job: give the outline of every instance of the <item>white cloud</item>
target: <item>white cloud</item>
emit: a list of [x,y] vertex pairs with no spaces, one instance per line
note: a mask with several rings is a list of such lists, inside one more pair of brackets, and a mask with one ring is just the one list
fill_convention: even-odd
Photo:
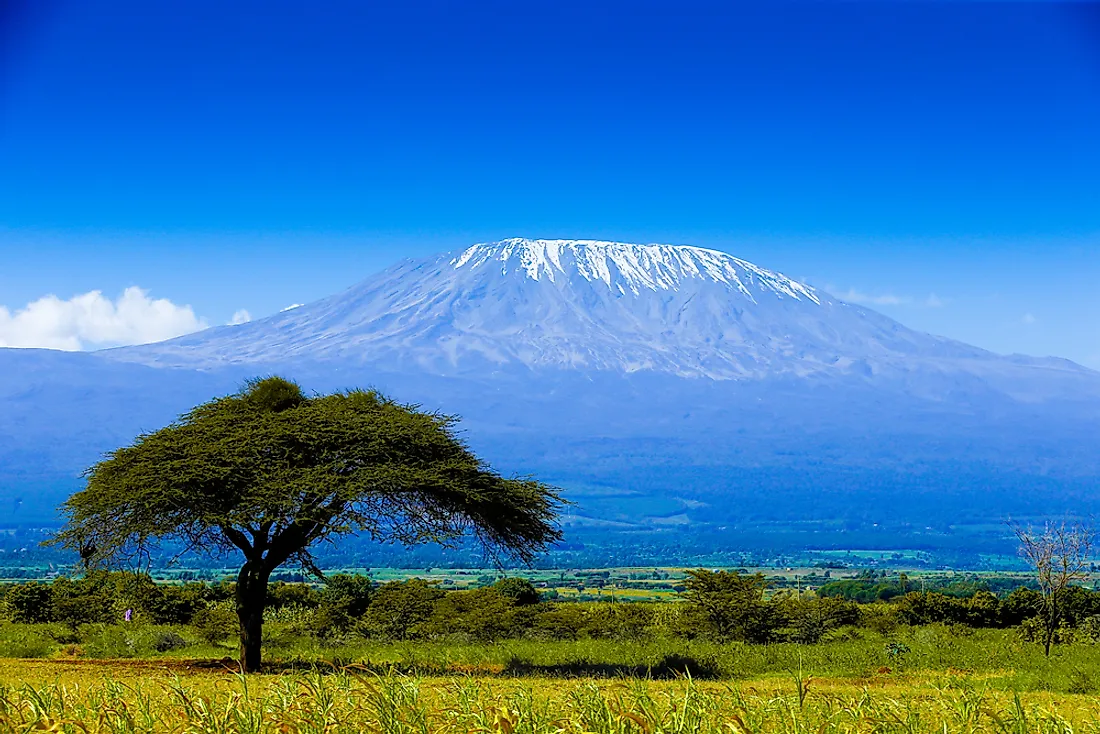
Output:
[[284,312],[292,310],[300,307],[305,304],[298,303],[294,303],[280,310],[280,312]]
[[900,305],[911,302],[909,298],[889,294],[879,295],[871,295],[859,292],[854,289],[850,289],[845,293],[839,294],[839,299],[852,303],[878,305]]
[[[846,292],[836,294],[840,299],[850,303],[881,306],[901,306],[906,305],[930,308],[939,308],[944,306],[949,302],[933,293],[922,299],[915,299],[909,296],[903,295],[888,294],[872,295],[851,288]],[[832,292],[837,292],[832,289],[826,289]]]
[[252,319],[250,312],[244,309],[240,309],[234,313],[228,325],[238,325],[250,322]]
[[1024,314],[1021,320],[1023,324],[1027,325],[1031,325],[1037,323],[1037,318],[1033,314],[1029,312]]
[[0,305],[0,347],[34,347],[78,351],[82,349],[156,342],[206,328],[206,323],[197,317],[190,306],[179,306],[166,299],[151,299],[144,289],[129,286],[115,302],[95,290],[64,301],[54,295],[45,296],[13,312]]

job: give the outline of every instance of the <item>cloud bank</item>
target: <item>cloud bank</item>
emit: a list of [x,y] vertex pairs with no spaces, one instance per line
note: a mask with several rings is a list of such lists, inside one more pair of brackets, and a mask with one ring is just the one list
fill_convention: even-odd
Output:
[[14,312],[0,305],[0,347],[33,347],[77,351],[85,349],[146,343],[164,340],[206,328],[207,324],[197,317],[190,306],[179,306],[166,299],[152,299],[144,289],[135,286],[127,288],[115,302],[104,296],[101,291],[93,291],[64,300],[53,295],[45,296]]

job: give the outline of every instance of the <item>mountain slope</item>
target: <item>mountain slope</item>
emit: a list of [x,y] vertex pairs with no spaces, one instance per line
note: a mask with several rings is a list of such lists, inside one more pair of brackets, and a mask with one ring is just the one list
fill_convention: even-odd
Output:
[[1100,434],[1100,375],[1064,360],[1001,356],[951,340],[920,333],[876,313],[726,254],[697,248],[567,240],[507,240],[395,266],[335,296],[241,326],[220,327],[162,343],[80,355],[0,349],[0,506],[23,499],[16,517],[46,517],[100,454],[257,374],[282,373],[317,391],[374,386],[403,401],[459,415],[472,447],[505,472],[531,473],[560,484],[576,502],[568,526],[705,534],[747,522],[834,523],[815,543],[841,542],[834,525],[903,528],[897,533],[1047,510],[1100,510],[1100,454],[1092,437]]
[[152,365],[206,368],[246,364],[276,365],[295,360],[372,366],[442,375],[474,375],[520,369],[555,369],[627,373],[650,371],[684,377],[724,380],[794,378],[878,380],[905,383],[909,391],[935,401],[952,392],[996,390],[1026,401],[1100,394],[1100,375],[1063,360],[1002,357],[955,341],[916,332],[876,312],[841,301],[794,280],[723,253],[692,247],[569,240],[511,239],[393,267],[336,296],[244,325],[221,327],[155,345],[113,350],[106,357]]

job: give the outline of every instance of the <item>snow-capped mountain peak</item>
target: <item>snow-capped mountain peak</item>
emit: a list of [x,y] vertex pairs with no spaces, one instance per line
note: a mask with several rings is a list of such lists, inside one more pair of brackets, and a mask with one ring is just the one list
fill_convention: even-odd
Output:
[[738,291],[754,303],[759,291],[820,304],[820,300],[812,287],[719,251],[683,245],[639,244],[592,240],[512,238],[496,242],[475,244],[449,261],[455,269],[499,267],[503,276],[514,270],[533,280],[547,279],[553,283],[559,276],[574,273],[589,281],[601,281],[611,290],[624,294],[628,291],[636,295],[647,289],[677,291],[686,280],[707,280],[722,283]]
[[663,373],[691,377],[734,380],[845,374],[872,375],[911,369],[916,359],[975,358],[981,351],[912,331],[875,312],[841,302],[806,285],[722,252],[695,247],[580,240],[509,239],[421,260],[402,262],[335,296],[239,326],[222,327],[159,344],[116,350],[112,357],[158,365],[212,366],[229,363],[277,364],[292,359],[373,364],[380,368],[474,375],[511,369]]

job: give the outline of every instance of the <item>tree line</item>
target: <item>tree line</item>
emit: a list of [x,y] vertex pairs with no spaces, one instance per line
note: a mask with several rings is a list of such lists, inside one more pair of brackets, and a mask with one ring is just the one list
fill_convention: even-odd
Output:
[[[520,638],[568,640],[593,639],[637,639],[670,637],[760,644],[778,642],[816,643],[845,637],[862,628],[888,634],[903,625],[947,624],[973,628],[1017,628],[1026,639],[1044,641],[1043,598],[1039,591],[1021,587],[1001,597],[984,590],[965,597],[936,592],[911,591],[886,602],[862,603],[834,596],[816,596],[771,590],[764,576],[722,571],[691,570],[680,602],[597,602],[547,601],[527,579],[507,578],[483,588],[449,591],[421,579],[376,584],[365,576],[333,575],[322,585],[276,582],[268,585],[265,606],[269,623],[278,623],[289,633],[337,642],[365,638],[400,641],[454,639],[484,642]],[[97,571],[77,579],[59,578],[50,583],[19,583],[0,588],[0,609],[9,622],[63,625],[75,640],[85,625],[187,625],[209,643],[223,643],[237,634],[234,582],[158,584],[145,574]],[[1063,591],[1061,620],[1054,642],[1100,640],[1100,594],[1075,585]]]

